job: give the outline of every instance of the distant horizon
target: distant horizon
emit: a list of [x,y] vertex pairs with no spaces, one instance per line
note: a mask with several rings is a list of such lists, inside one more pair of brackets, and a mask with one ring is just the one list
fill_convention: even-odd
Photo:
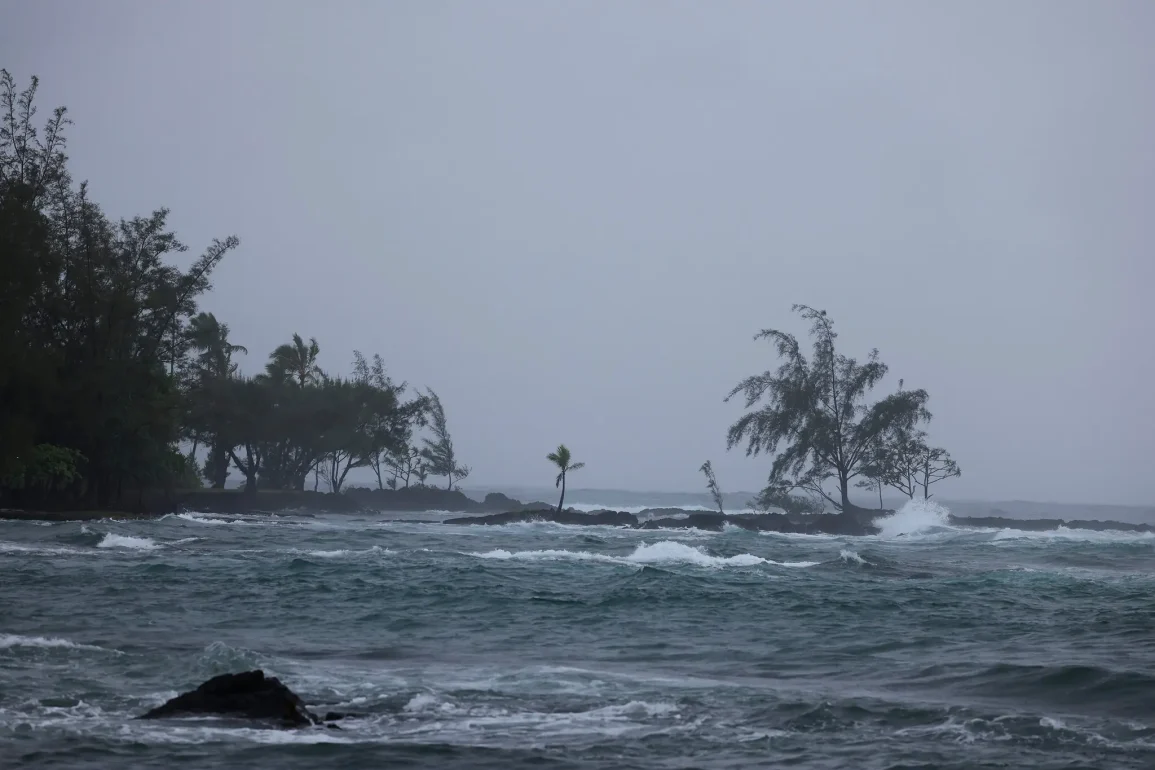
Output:
[[[1131,504],[1109,503],[1081,500],[1066,501],[1058,500],[1034,500],[1023,498],[952,497],[943,495],[935,495],[931,500],[945,504],[1008,504],[1074,506],[1084,506],[1100,508],[1139,509],[1155,511],[1155,502],[1144,504]],[[709,493],[704,490],[674,490],[578,487],[571,487],[567,490],[567,500],[578,503],[583,502],[576,497],[582,494],[624,494],[637,496],[652,495],[683,495],[709,498]],[[489,492],[508,490],[512,489],[537,492],[554,491],[547,485],[517,484],[481,484],[477,485],[466,484],[459,486],[467,495],[470,490]],[[756,496],[757,492],[744,490],[724,491],[726,497]],[[884,501],[890,502],[909,499],[899,495],[884,495]],[[854,499],[864,499],[870,495],[856,495]]]

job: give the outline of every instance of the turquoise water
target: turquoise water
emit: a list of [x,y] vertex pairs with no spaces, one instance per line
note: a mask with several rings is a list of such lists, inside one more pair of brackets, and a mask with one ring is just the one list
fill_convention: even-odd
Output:
[[[140,767],[733,768],[764,766],[812,768],[1155,768],[1155,537],[1122,533],[965,531],[945,527],[936,511],[907,510],[878,537],[861,538],[634,530],[531,524],[491,527],[442,526],[436,513],[407,515],[425,522],[398,522],[370,515],[172,516],[153,521],[69,523],[0,522],[0,765],[70,768]],[[259,667],[280,677],[318,709],[363,713],[340,731],[266,729],[220,720],[141,722],[132,717],[217,673]]]

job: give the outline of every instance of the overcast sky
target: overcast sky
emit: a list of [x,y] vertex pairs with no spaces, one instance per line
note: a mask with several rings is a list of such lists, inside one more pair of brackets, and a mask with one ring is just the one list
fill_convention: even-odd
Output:
[[460,457],[474,468],[471,484],[547,484],[553,479],[543,455],[563,441],[587,464],[575,486],[698,490],[700,463],[712,459],[724,489],[761,487],[770,463],[725,450],[725,430],[741,411],[722,399],[738,379],[774,365],[772,349],[751,339],[764,326],[806,332],[789,309],[797,301],[829,310],[849,354],[878,347],[894,378],[931,392],[932,439],[952,451],[965,475],[942,485],[942,496],[1148,504],[1155,445],[1153,288],[1155,284],[1155,2],[599,2],[69,2],[0,0],[0,62],[22,83],[39,74],[41,114],[62,103],[70,110],[72,167],[110,214],[124,217],[168,205],[178,234],[198,253],[212,238],[237,233],[243,244],[216,273],[214,292],[203,301],[250,350],[250,372],[295,331],[319,339],[326,370],[347,373],[353,349],[382,354],[395,378],[435,388],[443,398]]

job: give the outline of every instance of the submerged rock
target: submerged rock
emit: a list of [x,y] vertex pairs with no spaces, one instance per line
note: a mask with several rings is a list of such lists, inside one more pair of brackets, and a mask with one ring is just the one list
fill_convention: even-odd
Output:
[[275,721],[286,727],[296,727],[322,724],[322,720],[310,711],[301,698],[275,677],[266,677],[263,671],[256,670],[235,674],[224,674],[208,680],[194,690],[180,695],[141,716],[142,719],[149,719],[197,715],[216,715]]

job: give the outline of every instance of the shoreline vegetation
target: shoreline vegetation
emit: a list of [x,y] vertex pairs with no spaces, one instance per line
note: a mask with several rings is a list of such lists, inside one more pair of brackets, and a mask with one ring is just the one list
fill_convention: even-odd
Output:
[[[583,468],[564,443],[546,457],[556,475],[558,503],[522,503],[497,492],[475,502],[457,488],[472,472],[456,452],[442,400],[432,388],[414,389],[391,378],[381,356],[352,351],[351,375],[331,375],[320,368],[318,340],[295,333],[269,354],[258,374],[246,375],[238,362],[249,350],[231,339],[229,325],[198,308],[198,299],[211,290],[212,271],[241,243],[235,235],[214,241],[191,262],[179,256],[187,250],[167,225],[168,210],[114,221],[89,197],[87,182],[76,185],[67,168],[66,133],[71,122],[61,106],[38,128],[35,78],[21,91],[6,69],[0,72],[0,351],[0,518],[80,519],[155,516],[182,511],[247,513],[305,509],[327,512],[449,511],[489,516],[489,522],[539,520],[589,524],[601,519],[640,527],[665,526],[625,513],[585,516],[564,508],[567,475]],[[741,399],[746,412],[727,431],[727,450],[744,445],[748,457],[773,457],[766,487],[748,504],[757,514],[725,514],[720,483],[709,461],[700,467],[718,514],[691,514],[688,519],[709,529],[729,525],[772,531],[869,534],[883,507],[883,488],[930,500],[932,485],[962,475],[947,450],[928,444],[929,394],[898,381],[898,388],[872,401],[889,370],[873,349],[862,362],[841,352],[832,320],[825,311],[798,304],[791,309],[809,324],[810,354],[791,333],[766,328],[754,337],[774,344],[779,366],[739,382],[724,400]],[[376,489],[347,488],[346,480],[355,468],[373,472]],[[863,509],[849,500],[852,488],[878,495],[879,508]],[[225,489],[233,471],[244,479],[242,490]],[[687,526],[670,511],[658,511],[671,526]]]

